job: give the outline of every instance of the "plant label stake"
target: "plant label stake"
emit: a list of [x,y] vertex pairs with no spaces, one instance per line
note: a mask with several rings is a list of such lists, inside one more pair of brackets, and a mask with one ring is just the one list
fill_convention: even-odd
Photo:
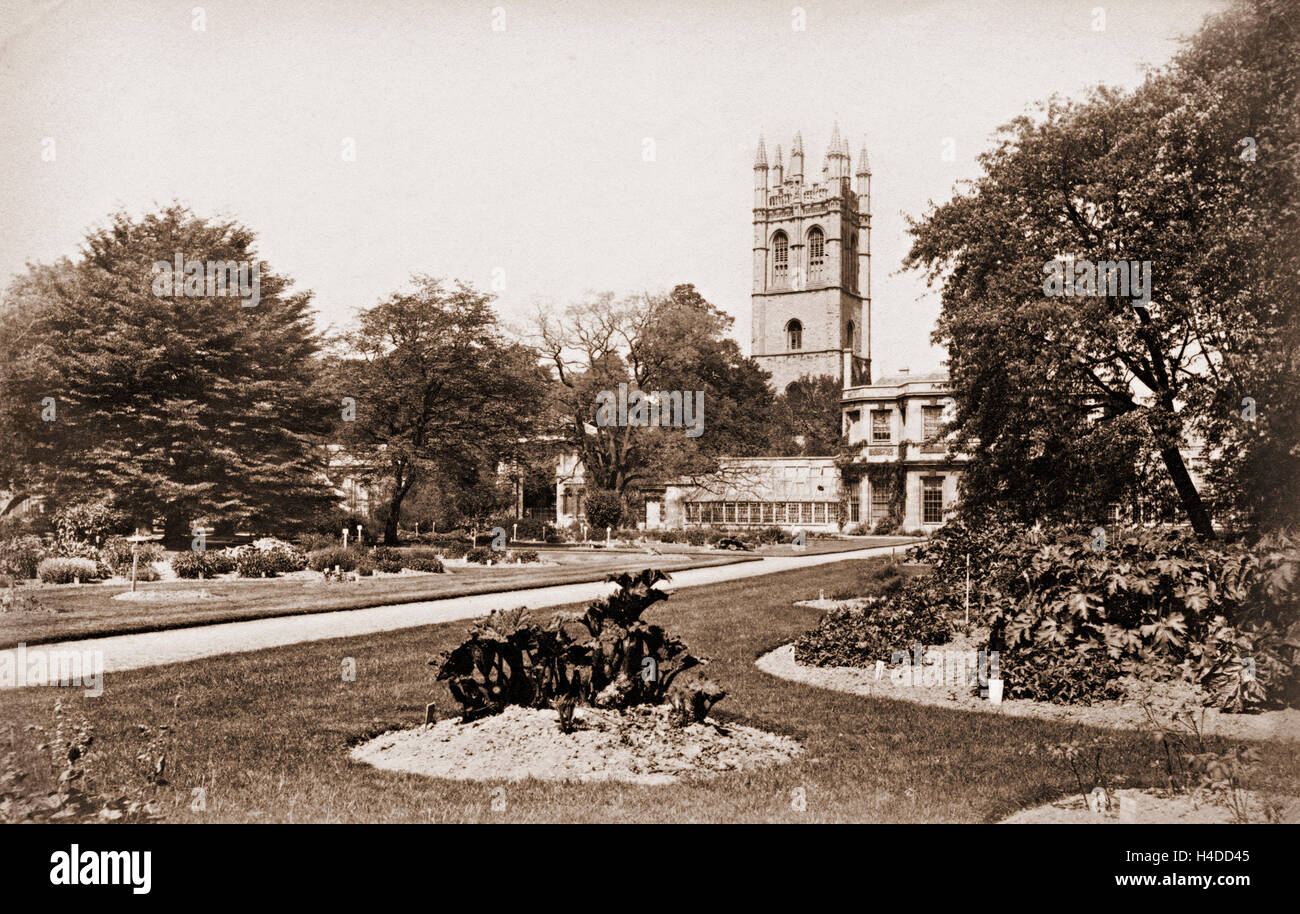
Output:
[[968,552],[966,558],[965,598],[965,623],[968,630],[970,625],[969,610],[970,584],[970,557]]
[[132,544],[132,557],[131,590],[132,593],[136,592],[137,582],[138,554],[138,547],[139,543],[147,541],[153,541],[162,539],[162,535],[153,535],[143,534],[138,533],[126,539]]
[[349,531],[347,527],[344,527],[342,531],[343,541],[343,548],[346,550],[348,547],[348,541]]

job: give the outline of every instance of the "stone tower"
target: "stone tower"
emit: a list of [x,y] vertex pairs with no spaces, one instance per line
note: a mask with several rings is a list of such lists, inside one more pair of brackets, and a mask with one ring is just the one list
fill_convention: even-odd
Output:
[[803,375],[829,375],[839,380],[842,388],[870,382],[870,170],[865,145],[861,149],[856,175],[851,170],[848,145],[834,125],[819,183],[805,183],[803,141],[797,132],[790,149],[788,173],[778,145],[771,166],[761,137],[754,166],[752,333],[752,353],[759,365],[772,374],[772,385],[778,392]]

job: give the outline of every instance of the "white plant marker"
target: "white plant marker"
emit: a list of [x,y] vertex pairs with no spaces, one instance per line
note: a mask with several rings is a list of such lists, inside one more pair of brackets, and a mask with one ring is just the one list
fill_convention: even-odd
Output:
[[1087,796],[1087,804],[1090,811],[1095,815],[1102,815],[1107,811],[1108,803],[1107,793],[1104,788],[1100,786],[1096,786]]
[[991,704],[997,706],[1002,703],[1003,693],[1003,680],[1000,678],[989,678],[988,683],[989,700]]

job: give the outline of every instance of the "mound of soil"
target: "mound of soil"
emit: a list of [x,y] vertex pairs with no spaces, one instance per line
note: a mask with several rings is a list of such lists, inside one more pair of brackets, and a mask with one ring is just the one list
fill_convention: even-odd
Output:
[[507,780],[620,781],[644,784],[667,784],[683,778],[706,777],[730,771],[755,769],[786,762],[804,750],[794,739],[739,725],[722,726],[711,720],[681,728],[670,723],[668,706],[634,708],[625,713],[582,707],[575,712],[575,732],[561,733],[556,712],[511,706],[502,713],[465,724],[458,717],[408,730],[389,732],[352,749],[351,758],[383,769],[457,780]]
[[1240,792],[1237,798],[1238,807],[1235,812],[1226,797],[1195,796],[1155,790],[1126,789],[1115,791],[1108,803],[1093,808],[1078,794],[1053,803],[1021,811],[1003,820],[1003,824],[1216,824],[1273,822],[1291,824],[1300,823],[1300,799],[1289,797],[1274,798],[1247,791]]

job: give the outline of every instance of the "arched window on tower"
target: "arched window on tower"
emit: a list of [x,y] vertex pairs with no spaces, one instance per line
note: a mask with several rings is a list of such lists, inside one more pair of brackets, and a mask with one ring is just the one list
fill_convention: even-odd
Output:
[[789,350],[797,350],[802,348],[802,323],[796,319],[792,319],[786,324],[787,345]]
[[789,255],[789,243],[787,235],[779,230],[773,237],[773,267],[775,284],[783,285],[788,281]]
[[809,265],[810,277],[814,279],[822,277],[825,264],[825,237],[823,231],[818,227],[814,227],[809,231],[808,238]]
[[847,322],[846,331],[846,343],[847,347],[856,354],[857,350],[856,339],[856,327],[854,321],[851,320]]

